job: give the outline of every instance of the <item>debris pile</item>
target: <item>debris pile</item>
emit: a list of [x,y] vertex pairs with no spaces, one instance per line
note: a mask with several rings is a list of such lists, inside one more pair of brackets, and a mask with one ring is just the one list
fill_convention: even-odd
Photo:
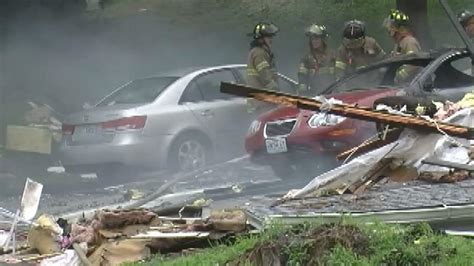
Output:
[[145,260],[155,253],[165,254],[171,252],[178,252],[190,248],[202,248],[208,246],[210,240],[217,240],[238,233],[244,233],[247,229],[247,221],[245,213],[240,210],[229,210],[213,211],[205,218],[161,217],[147,209],[135,209],[127,210],[121,209],[109,210],[105,209],[96,212],[92,219],[73,223],[61,218],[55,221],[51,216],[41,215],[29,229],[27,239],[27,247],[23,250],[14,255],[7,252],[0,259],[1,263],[14,263],[30,261],[39,262],[43,265],[119,265],[125,262],[133,262]]
[[56,113],[53,108],[48,105],[39,105],[31,101],[27,103],[29,108],[24,114],[21,121],[16,121],[15,124],[11,124],[7,125],[6,134],[6,149],[14,151],[31,152],[43,154],[51,154],[53,145],[60,142],[62,137],[62,124],[56,116]]
[[[360,194],[385,178],[395,181],[407,182],[417,180],[437,183],[442,182],[458,182],[469,178],[474,168],[469,157],[470,149],[470,141],[463,139],[456,139],[446,134],[427,134],[408,129],[404,129],[399,138],[381,147],[369,151],[353,159],[347,163],[315,178],[305,187],[299,190],[291,191],[285,196],[287,199],[332,194],[342,194],[347,193]],[[452,121],[467,126],[472,126],[472,109],[463,109],[448,118],[446,122]]]
[[[278,204],[287,200],[338,194],[353,194],[358,195],[384,180],[388,180],[402,183],[413,181],[436,183],[447,183],[460,182],[469,178],[474,170],[474,165],[471,161],[472,148],[470,140],[474,138],[474,112],[473,93],[467,93],[462,100],[457,103],[447,102],[431,102],[426,105],[411,106],[410,111],[402,102],[408,98],[401,96],[392,96],[379,99],[374,103],[374,109],[342,103],[319,96],[313,99],[239,85],[226,83],[222,83],[221,92],[247,97],[255,98],[264,101],[277,104],[343,116],[377,123],[379,132],[379,139],[367,141],[356,147],[339,155],[337,159],[344,160],[344,165],[316,177],[305,187],[288,192]],[[390,104],[392,100],[397,106]]]

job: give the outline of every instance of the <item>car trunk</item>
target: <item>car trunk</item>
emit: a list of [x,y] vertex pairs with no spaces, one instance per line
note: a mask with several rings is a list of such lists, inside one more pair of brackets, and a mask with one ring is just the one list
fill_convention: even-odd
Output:
[[138,132],[142,130],[145,124],[146,116],[137,115],[136,108],[143,105],[118,105],[101,107],[97,107],[72,114],[67,117],[63,125],[63,134],[68,145],[81,145],[105,143],[111,142],[117,133],[132,132]]

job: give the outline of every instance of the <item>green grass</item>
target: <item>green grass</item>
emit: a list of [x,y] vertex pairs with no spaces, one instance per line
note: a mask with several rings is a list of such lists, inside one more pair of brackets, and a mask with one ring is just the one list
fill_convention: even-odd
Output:
[[[435,232],[426,224],[418,224],[407,226],[376,223],[368,225],[357,225],[357,229],[368,242],[362,253],[343,246],[348,244],[341,240],[341,244],[337,244],[328,250],[317,260],[319,264],[326,265],[470,265],[474,260],[474,241],[466,238],[445,235]],[[271,245],[280,247],[281,255],[286,261],[286,265],[307,265],[311,259],[311,255],[314,249],[311,245],[311,232],[318,232],[319,224],[307,224],[283,230],[281,226],[277,226],[258,236],[242,237],[238,238],[235,243],[228,245],[222,244],[186,257],[170,258],[159,256],[146,263],[137,265],[222,265],[240,258],[254,247]],[[345,226],[351,227],[353,222],[344,222]],[[244,261],[244,265],[250,263]]]
[[158,256],[148,262],[141,264],[131,264],[134,265],[157,265],[170,266],[187,265],[191,266],[212,265],[221,265],[237,257],[241,254],[255,246],[260,239],[260,238],[256,236],[250,237],[245,237],[238,239],[236,243],[232,245],[228,246],[224,244],[218,245],[195,254],[190,256],[183,256],[169,260],[162,256]]

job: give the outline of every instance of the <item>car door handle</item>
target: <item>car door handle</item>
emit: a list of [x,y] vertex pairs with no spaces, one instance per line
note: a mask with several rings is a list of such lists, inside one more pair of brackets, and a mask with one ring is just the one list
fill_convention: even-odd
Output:
[[214,116],[214,112],[212,110],[208,109],[201,111],[201,115],[204,116],[210,117]]

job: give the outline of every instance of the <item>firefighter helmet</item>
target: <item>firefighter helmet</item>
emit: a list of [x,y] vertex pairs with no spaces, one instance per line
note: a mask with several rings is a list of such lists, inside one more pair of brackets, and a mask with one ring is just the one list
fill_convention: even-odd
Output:
[[467,10],[463,10],[465,11],[460,12],[457,17],[458,17],[458,20],[463,27],[465,27],[472,18],[474,18],[474,14],[471,12]]
[[387,28],[394,27],[396,28],[409,26],[409,16],[399,10],[392,9],[387,17],[384,22],[384,26]]
[[275,24],[271,23],[257,23],[259,24],[255,25],[253,32],[248,35],[253,36],[254,39],[259,39],[263,37],[272,36],[276,35],[279,31],[279,29]]
[[329,36],[327,29],[325,25],[312,24],[311,26],[307,27],[305,31],[305,35],[309,37],[313,36],[318,37],[322,37],[324,38]]
[[360,39],[366,36],[366,27],[364,22],[357,20],[352,20],[347,22],[346,22],[344,26],[343,36],[345,39],[349,39],[351,40],[356,39]]

